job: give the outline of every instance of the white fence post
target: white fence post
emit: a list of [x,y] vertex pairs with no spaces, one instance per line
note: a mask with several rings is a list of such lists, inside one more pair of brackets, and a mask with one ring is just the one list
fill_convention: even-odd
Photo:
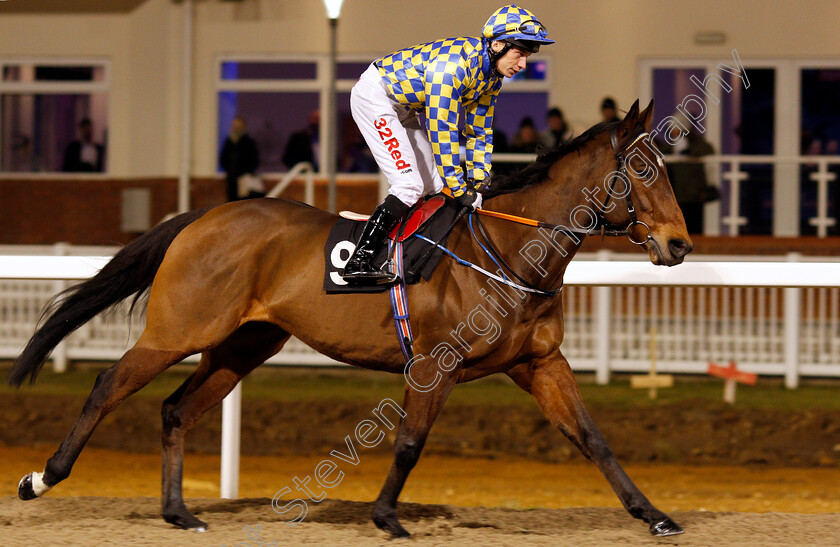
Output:
[[387,197],[389,190],[390,186],[386,177],[384,173],[380,172],[378,180],[378,200],[380,203]]
[[[66,339],[60,342],[52,351],[53,371],[56,373],[63,373],[67,371],[68,358],[67,357],[67,344]],[[68,253],[68,244],[64,242],[58,242],[53,245],[54,254],[58,256],[66,256]],[[53,293],[57,294],[64,290],[67,286],[67,282],[63,280],[56,280]]]
[[234,499],[238,497],[239,483],[239,470],[241,419],[241,381],[224,399],[222,405],[222,435],[221,458],[221,498]]
[[[794,389],[798,387],[799,381],[799,351],[802,289],[789,287],[783,289],[784,293],[784,351],[785,373],[785,384],[787,388]],[[790,262],[798,262],[800,255],[796,253],[789,253],[786,258]]]
[[315,206],[315,199],[314,176],[314,171],[311,167],[310,169],[306,170],[305,177],[305,195],[304,200],[308,205]]
[[[596,363],[596,383],[604,385],[609,383],[610,375],[610,352],[612,332],[610,326],[611,292],[613,287],[605,286],[593,287],[595,299],[595,343]],[[597,254],[600,261],[610,261],[610,250],[599,250]]]

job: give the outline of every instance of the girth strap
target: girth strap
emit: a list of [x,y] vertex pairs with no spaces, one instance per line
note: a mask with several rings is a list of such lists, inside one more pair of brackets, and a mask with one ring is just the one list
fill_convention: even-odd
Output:
[[397,281],[390,286],[390,293],[393,316],[399,344],[407,363],[413,358],[413,335],[410,324],[408,300],[404,277],[403,243],[399,241],[394,241],[391,247],[391,258],[389,265],[390,272],[397,275]]

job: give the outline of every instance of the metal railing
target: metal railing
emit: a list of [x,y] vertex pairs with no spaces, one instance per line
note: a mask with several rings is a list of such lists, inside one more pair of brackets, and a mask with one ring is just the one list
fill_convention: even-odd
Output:
[[268,192],[267,197],[276,198],[295,180],[299,179],[303,174],[304,180],[304,202],[314,206],[315,201],[314,190],[314,166],[308,162],[299,162],[288,172],[283,174],[279,182]]
[[[772,187],[776,190],[791,184],[800,185],[802,176],[806,175],[808,180],[816,182],[816,214],[808,219],[808,224],[815,227],[817,237],[827,237],[829,228],[838,225],[836,215],[840,215],[840,204],[835,203],[833,212],[829,210],[829,183],[837,179],[837,174],[840,170],[840,156],[711,155],[697,158],[675,155],[665,156],[666,163],[701,162],[705,165],[709,184],[725,190],[721,201],[707,204],[705,211],[710,220],[706,225],[716,227],[706,235],[718,235],[722,226],[723,235],[737,236],[748,222],[748,218],[743,215],[741,199],[742,184],[749,182],[752,175],[749,166],[765,165],[774,167]],[[799,235],[800,205],[784,202],[773,210],[774,216],[785,217],[788,225],[794,227],[793,233],[787,235]],[[493,154],[493,164],[518,163],[528,163],[535,159],[535,154]],[[727,188],[722,188],[722,181],[727,181]],[[802,192],[793,192],[799,196],[801,201]],[[815,169],[809,172],[804,172],[808,169]],[[834,200],[840,200],[838,195]]]

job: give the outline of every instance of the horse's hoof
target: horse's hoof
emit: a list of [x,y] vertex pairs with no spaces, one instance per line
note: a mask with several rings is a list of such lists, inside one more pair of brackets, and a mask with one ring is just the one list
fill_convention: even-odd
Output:
[[18,498],[25,501],[34,499],[38,497],[34,490],[32,479],[32,472],[23,477],[20,481],[18,487]]
[[394,513],[390,513],[380,516],[374,515],[373,518],[375,525],[380,529],[390,534],[392,538],[406,538],[410,537],[410,533],[400,524]]
[[165,521],[186,530],[198,532],[206,532],[207,528],[207,524],[193,516],[193,515],[186,511],[181,513],[165,514],[163,516]]
[[683,534],[684,530],[670,518],[666,517],[665,519],[650,525],[650,530],[651,534],[658,537],[662,537]]

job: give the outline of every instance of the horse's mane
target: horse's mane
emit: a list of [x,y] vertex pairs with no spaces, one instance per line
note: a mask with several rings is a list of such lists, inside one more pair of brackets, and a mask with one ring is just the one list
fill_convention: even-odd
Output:
[[602,132],[606,131],[619,124],[619,120],[614,122],[602,122],[593,126],[572,140],[548,150],[539,150],[537,159],[527,166],[509,175],[494,176],[489,187],[483,194],[484,199],[515,192],[539,183],[547,179],[550,167],[562,157],[580,149]]

